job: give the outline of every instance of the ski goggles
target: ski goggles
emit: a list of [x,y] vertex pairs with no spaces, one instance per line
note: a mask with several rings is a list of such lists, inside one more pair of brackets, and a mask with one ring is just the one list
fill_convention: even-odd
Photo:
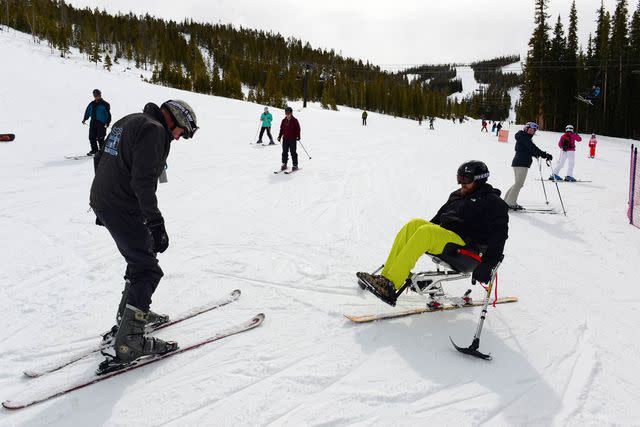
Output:
[[462,175],[457,175],[457,183],[460,184],[470,184],[474,182],[475,180],[476,179],[472,176]]
[[537,124],[533,122],[528,122],[525,126],[526,128],[535,129],[533,130],[538,130],[538,128],[539,128]]

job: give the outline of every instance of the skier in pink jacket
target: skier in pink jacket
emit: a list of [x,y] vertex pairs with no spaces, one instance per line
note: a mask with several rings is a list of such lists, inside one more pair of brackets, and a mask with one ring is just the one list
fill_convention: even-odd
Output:
[[575,182],[576,180],[573,176],[573,171],[575,160],[575,143],[583,140],[577,133],[574,133],[574,127],[571,125],[567,125],[564,133],[560,138],[558,145],[561,149],[561,154],[555,166],[549,179],[558,181],[563,179],[558,174],[563,167],[566,160],[568,160],[567,174],[564,179],[564,181]]

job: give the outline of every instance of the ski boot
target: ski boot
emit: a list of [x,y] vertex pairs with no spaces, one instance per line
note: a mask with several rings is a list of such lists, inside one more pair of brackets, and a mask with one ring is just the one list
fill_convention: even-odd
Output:
[[281,171],[285,171],[287,168],[287,164],[282,164],[280,169]]
[[577,181],[574,177],[570,176],[566,176],[564,179],[564,181],[569,182],[575,182]]
[[295,171],[297,171],[299,169],[297,165],[294,165],[292,168],[292,172]]
[[564,180],[560,176],[556,174],[552,174],[549,178],[549,180],[554,181],[560,181]]
[[[130,280],[126,279],[124,288],[116,316],[116,324],[107,332],[103,336],[102,345],[111,345],[118,331],[118,326],[121,322],[126,305],[127,298],[131,284]],[[168,315],[159,314],[149,310],[147,318],[146,331],[153,329],[162,324],[168,323],[170,319]]]
[[396,306],[397,294],[394,284],[382,275],[374,275],[362,272],[358,272],[356,275],[360,281],[366,285],[366,289],[391,306]]
[[267,145],[275,145],[275,142],[272,140],[269,141],[271,142]]
[[147,356],[161,355],[178,349],[178,344],[173,341],[164,341],[154,337],[149,337],[144,335],[148,314],[131,305],[126,305],[121,322],[116,333],[114,346],[115,356],[105,354],[108,358],[100,364],[97,372],[99,375],[125,368],[132,362],[142,357]]
[[518,211],[520,210],[524,210],[524,207],[518,204],[514,204],[516,205],[509,205],[508,208],[510,210]]

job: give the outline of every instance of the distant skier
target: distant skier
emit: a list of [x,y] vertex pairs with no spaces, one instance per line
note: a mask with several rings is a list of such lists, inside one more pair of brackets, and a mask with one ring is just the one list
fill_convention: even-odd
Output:
[[512,163],[512,167],[514,171],[515,178],[515,182],[507,191],[504,199],[511,210],[520,210],[524,208],[516,203],[519,193],[523,186],[530,167],[531,166],[533,157],[541,157],[549,161],[553,160],[553,156],[541,150],[533,143],[532,139],[539,126],[533,122],[528,122],[522,130],[518,131],[515,135],[516,142],[515,149],[515,155]]
[[467,161],[458,168],[457,180],[461,188],[451,193],[447,201],[430,221],[422,219],[414,219],[405,224],[398,233],[380,275],[358,272],[357,277],[368,284],[390,305],[395,305],[398,290],[402,287],[417,261],[425,252],[435,255],[441,254],[446,244],[451,242],[461,246],[472,245],[481,245],[487,247],[482,256],[482,262],[474,269],[472,277],[474,281],[488,283],[493,269],[501,258],[508,235],[508,211],[506,203],[500,198],[500,190],[494,188],[486,182],[490,174],[486,164],[480,161]]
[[194,111],[186,102],[178,100],[168,100],[159,107],[149,102],[142,112],[128,115],[114,123],[105,145],[90,192],[90,205],[96,215],[96,224],[105,226],[114,240],[118,249],[126,261],[125,288],[116,318],[117,324],[113,329],[115,358],[102,363],[100,370],[118,369],[118,366],[146,355],[160,354],[175,350],[178,345],[174,342],[167,342],[144,334],[146,324],[167,322],[167,316],[158,315],[150,310],[151,298],[163,274],[158,264],[157,253],[162,253],[168,248],[169,240],[156,196],[157,181],[164,169],[172,140],[191,139],[198,128]]
[[101,150],[104,144],[104,139],[106,134],[106,130],[109,126],[111,121],[110,104],[101,98],[101,91],[98,89],[94,89],[93,92],[94,100],[89,103],[85,111],[82,123],[84,125],[89,118],[90,120],[89,130],[90,152],[87,153],[88,156],[93,156]]
[[435,119],[434,117],[430,117],[429,120],[429,128],[430,130],[434,130],[434,123]]
[[422,124],[422,116],[419,115],[417,119],[418,119],[419,126],[423,125]]
[[461,125],[464,121],[464,117],[462,116],[460,117],[459,118],[459,122]]
[[301,129],[298,120],[292,115],[293,111],[291,107],[285,107],[285,117],[281,122],[279,135],[277,139],[282,142],[282,161],[281,170],[287,170],[288,157],[289,151],[291,154],[292,162],[293,164],[292,171],[298,170],[297,140],[298,142],[300,139]]
[[264,106],[264,111],[260,117],[261,124],[261,128],[258,141],[257,142],[258,144],[262,144],[262,139],[265,129],[270,140],[269,145],[276,145],[271,134],[271,126],[273,118],[272,114],[269,112],[268,107]]
[[362,125],[365,126],[367,125],[367,120],[368,114],[366,110],[365,109],[362,113],[361,118],[362,116]]
[[488,130],[487,125],[488,125],[486,120],[483,119],[482,122],[481,132],[484,131],[488,133]]
[[595,134],[594,132],[591,136],[591,137],[588,144],[590,149],[590,153],[589,158],[594,158],[595,156],[596,151],[597,139]]
[[496,131],[497,123],[494,121],[492,125],[492,131],[490,132],[495,133]]
[[457,123],[456,122],[456,118],[454,117],[452,117],[453,124]]
[[495,127],[496,132],[496,136],[499,136],[499,133],[502,128],[503,127],[501,122],[499,122]]
[[574,127],[571,125],[566,125],[565,132],[560,138],[558,145],[562,151],[556,165],[552,170],[552,174],[549,179],[552,180],[561,180],[563,179],[558,175],[564,164],[568,159],[567,174],[564,179],[565,181],[574,182],[576,181],[573,176],[573,172],[575,161],[575,143],[583,140],[577,133],[574,133]]

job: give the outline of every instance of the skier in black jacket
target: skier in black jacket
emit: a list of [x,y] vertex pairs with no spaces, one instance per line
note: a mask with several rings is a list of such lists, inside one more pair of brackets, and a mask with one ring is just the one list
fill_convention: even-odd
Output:
[[538,128],[537,124],[533,122],[528,122],[525,126],[523,130],[519,131],[515,134],[516,143],[515,148],[515,155],[512,162],[515,178],[515,183],[507,191],[505,195],[505,201],[511,210],[520,210],[524,208],[516,203],[520,191],[523,185],[534,157],[539,158],[541,157],[549,161],[553,159],[552,155],[540,149],[533,143],[532,138]]
[[116,122],[107,138],[91,189],[90,204],[96,215],[96,224],[106,226],[127,264],[125,275],[125,288],[116,318],[117,325],[112,329],[111,339],[115,334],[115,359],[104,363],[100,368],[104,371],[146,355],[164,353],[176,349],[178,344],[145,336],[144,331],[146,323],[159,323],[168,321],[168,317],[158,315],[150,311],[151,297],[163,275],[156,256],[167,249],[169,240],[155,194],[159,177],[164,169],[172,140],[192,138],[197,128],[195,113],[185,101],[169,100],[160,107],[152,103],[146,105],[142,113],[129,114]]
[[447,243],[453,243],[463,246],[487,247],[483,252],[482,261],[475,269],[472,276],[474,281],[488,283],[493,269],[501,259],[508,234],[508,209],[506,204],[500,197],[500,191],[488,184],[489,170],[484,162],[474,160],[462,164],[458,170],[457,180],[461,188],[451,193],[447,201],[430,221],[422,219],[412,219],[399,231],[380,275],[358,272],[357,277],[371,285],[391,305],[395,305],[398,290],[402,287],[418,259],[426,252],[435,255],[441,254]]

